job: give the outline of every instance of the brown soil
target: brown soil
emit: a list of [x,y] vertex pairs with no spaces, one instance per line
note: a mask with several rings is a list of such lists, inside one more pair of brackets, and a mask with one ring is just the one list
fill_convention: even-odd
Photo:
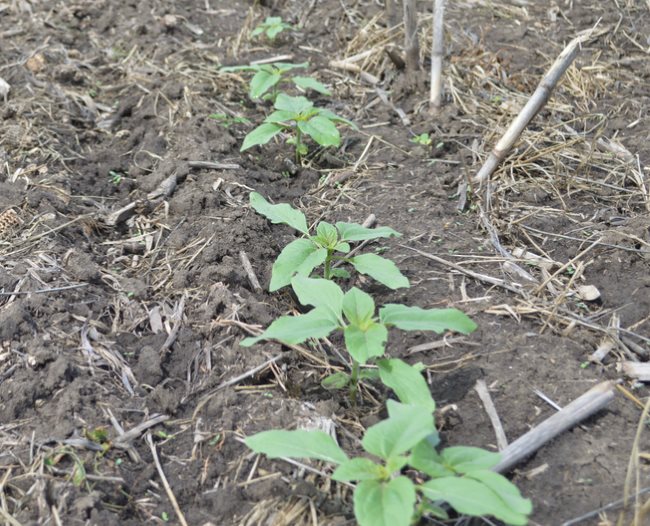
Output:
[[[413,89],[383,51],[386,44],[403,42],[399,29],[387,31],[377,2],[278,1],[254,8],[245,1],[155,2],[0,0],[0,75],[12,88],[0,104],[0,508],[3,524],[123,525],[179,522],[153,459],[152,446],[188,524],[354,524],[349,490],[293,465],[256,458],[237,439],[263,429],[296,427],[301,421],[325,417],[335,422],[342,447],[354,453],[363,430],[379,417],[385,392],[370,387],[360,407],[350,407],[345,395],[322,390],[320,380],[331,367],[345,366],[336,353],[316,346],[297,353],[268,342],[246,350],[237,344],[249,331],[294,308],[288,293],[255,292],[240,261],[244,250],[262,284],[268,283],[272,261],[293,234],[286,228],[271,225],[247,206],[249,191],[301,207],[311,219],[362,221],[370,214],[404,234],[399,240],[373,245],[398,262],[414,286],[394,293],[365,280],[360,284],[381,302],[396,301],[424,307],[457,306],[479,322],[477,333],[422,352],[412,347],[436,340],[429,334],[391,335],[389,354],[425,364],[440,411],[438,420],[445,443],[495,448],[494,432],[473,387],[478,377],[486,380],[510,441],[555,411],[532,392],[535,387],[563,406],[603,379],[622,379],[622,386],[644,404],[648,389],[622,375],[616,365],[625,360],[645,361],[650,350],[649,78],[650,12],[644,2],[603,2],[584,7],[572,2],[455,2],[447,11],[446,102],[439,116],[428,116],[425,74]],[[641,408],[622,393],[605,410],[550,443],[512,473],[513,480],[534,503],[533,524],[557,525],[621,498]],[[322,157],[310,157],[294,176],[289,174],[291,151],[281,144],[238,153],[249,124],[226,126],[207,116],[214,112],[243,116],[257,124],[267,107],[249,101],[241,77],[219,73],[218,67],[287,54],[296,62],[311,61],[310,72],[332,87],[333,97],[317,97],[318,102],[357,122],[360,131],[343,130],[345,146]],[[483,274],[515,282],[479,220],[480,189],[459,212],[459,192],[567,41],[600,19],[599,36],[588,42],[551,99],[494,177],[492,221],[506,249],[523,248],[567,267],[539,290],[529,285],[520,296],[462,275],[411,250],[419,249]],[[358,65],[379,78],[391,99],[411,120],[410,128],[355,74],[330,68],[327,62],[373,48],[377,50]],[[304,27],[282,34],[273,45],[248,38],[249,30],[271,13]],[[586,361],[608,333],[614,346],[601,365]],[[594,285],[602,292],[599,302],[582,301],[576,294],[578,285]],[[632,492],[649,484],[646,465],[634,465]],[[620,506],[579,524],[614,524]],[[525,266],[540,284],[559,269]],[[429,34],[431,2],[421,2],[423,37]],[[432,146],[415,145],[409,138],[424,131],[432,134]],[[623,145],[620,156],[599,146],[598,139]],[[277,361],[238,381],[231,381],[273,358]],[[648,437],[642,434],[639,450],[648,449]]]

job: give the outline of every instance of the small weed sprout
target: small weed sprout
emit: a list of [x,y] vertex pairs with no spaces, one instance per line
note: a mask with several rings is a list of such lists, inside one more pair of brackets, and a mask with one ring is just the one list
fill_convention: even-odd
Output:
[[429,133],[421,133],[423,134],[416,135],[410,139],[411,142],[424,146],[430,146],[432,143],[432,139]]
[[287,73],[294,69],[301,68],[305,68],[309,66],[308,62],[297,64],[277,62],[277,63],[221,67],[220,72],[236,72],[241,71],[254,73],[249,85],[249,96],[252,100],[261,99],[275,101],[280,91],[281,85],[291,82],[297,87],[305,91],[310,89],[327,96],[331,94],[327,87],[312,77],[308,76],[294,76],[288,77]]
[[306,314],[295,316],[283,316],[274,321],[260,336],[246,338],[239,344],[243,346],[250,346],[262,340],[275,340],[288,344],[298,344],[310,339],[324,338],[334,331],[343,331],[346,349],[352,360],[351,376],[340,372],[325,380],[325,387],[338,388],[349,386],[351,398],[355,400],[359,379],[366,377],[359,367],[384,355],[389,328],[393,327],[407,331],[432,331],[440,334],[450,329],[463,334],[473,333],[477,326],[468,316],[458,309],[425,309],[398,304],[387,304],[381,307],[377,317],[375,303],[372,296],[355,287],[344,293],[337,284],[329,280],[297,275],[290,282],[300,304],[314,308]]
[[303,96],[293,97],[280,92],[274,104],[275,111],[268,116],[262,124],[247,134],[239,151],[244,151],[254,146],[266,144],[283,130],[292,134],[287,143],[294,145],[296,162],[300,162],[301,158],[309,152],[307,146],[304,142],[304,136],[309,136],[318,144],[324,147],[340,145],[341,139],[340,134],[336,126],[337,122],[356,128],[355,124],[343,118],[326,109],[314,107],[313,103]]
[[292,25],[283,21],[281,17],[267,17],[264,21],[254,28],[251,34],[252,38],[265,34],[270,41],[274,41],[277,36],[285,30],[293,29]]
[[[433,416],[435,404],[428,387],[418,369],[399,360],[379,360],[379,370],[383,382],[395,392],[400,402],[391,399],[387,401],[388,418],[366,429],[361,445],[368,456],[349,458],[330,435],[320,431],[294,430],[270,430],[248,437],[245,441],[248,447],[271,458],[287,457],[321,460],[336,466],[331,479],[342,482],[357,481],[353,496],[355,518],[360,526],[388,525],[393,526],[408,526],[427,516],[445,520],[449,518],[442,504],[446,502],[459,513],[474,516],[490,515],[510,525],[525,525],[532,510],[531,501],[522,497],[517,487],[501,475],[491,470],[500,460],[499,454],[472,447],[447,447],[438,452],[436,448],[440,442]],[[412,478],[402,473],[405,468],[416,476]]]
[[286,224],[306,236],[293,241],[284,247],[273,265],[269,290],[272,292],[290,284],[294,275],[310,276],[314,270],[323,265],[323,279],[346,278],[350,275],[345,269],[334,267],[334,263],[346,263],[352,265],[358,273],[367,275],[391,289],[409,287],[409,282],[393,262],[374,253],[364,253],[351,257],[345,256],[352,250],[349,243],[397,236],[401,235],[389,227],[367,228],[354,223],[338,222],[334,225],[323,221],[316,225],[316,235],[310,234],[304,214],[285,203],[272,205],[256,192],[252,192],[249,196],[251,207],[275,224]]

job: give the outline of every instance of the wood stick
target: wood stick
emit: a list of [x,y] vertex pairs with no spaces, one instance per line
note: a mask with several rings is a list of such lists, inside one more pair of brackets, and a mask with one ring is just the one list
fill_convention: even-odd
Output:
[[495,432],[498,450],[502,451],[508,447],[508,441],[495,406],[490,395],[486,384],[484,380],[478,379],[474,388],[482,402]]
[[431,77],[430,100],[430,109],[435,112],[440,108],[442,97],[442,67],[444,52],[444,12],[445,0],[434,0],[433,21],[432,51],[431,56]]
[[560,434],[602,409],[614,399],[616,382],[606,381],[598,384],[556,413],[551,416],[522,436],[500,452],[502,459],[492,470],[501,473],[506,473],[523,460],[535,452],[545,444]]
[[263,291],[259,281],[255,273],[251,263],[245,251],[241,250],[239,254],[242,265],[247,275],[249,281],[254,291],[259,293]]
[[490,176],[509,152],[516,141],[533,118],[548,101],[553,90],[567,69],[576,57],[579,51],[580,46],[591,34],[591,30],[587,33],[576,37],[565,47],[539,84],[532,96],[497,144],[475,177],[475,182],[482,182]]
[[404,46],[406,55],[406,60],[407,74],[411,75],[419,69],[419,46],[417,30],[417,17],[416,0],[404,0],[404,16],[405,42]]

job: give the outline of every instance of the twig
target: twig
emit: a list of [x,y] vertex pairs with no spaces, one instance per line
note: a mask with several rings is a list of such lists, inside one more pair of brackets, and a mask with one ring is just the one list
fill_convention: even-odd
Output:
[[501,452],[501,461],[492,469],[497,472],[503,473],[507,472],[524,459],[532,454],[549,441],[568,429],[602,409],[614,399],[616,382],[606,381],[595,386],[575,400],[512,443]]
[[[582,522],[588,519],[599,516],[603,512],[613,509],[625,504],[626,499],[622,498],[608,504],[565,522],[560,526],[573,526]],[[650,492],[650,487],[646,487],[638,491],[634,496],[635,498],[644,494]]]
[[41,294],[53,292],[57,292],[67,290],[84,287],[89,285],[86,283],[80,283],[80,284],[44,289],[42,289],[31,291],[1,292],[0,291],[0,296],[12,296],[34,294]]
[[495,406],[490,395],[486,384],[484,380],[478,379],[474,388],[482,402],[495,432],[497,442],[497,446],[500,452],[508,446],[508,441]]
[[206,161],[189,161],[188,166],[192,168],[201,168],[221,170],[227,170],[238,169],[242,167],[238,164],[232,163],[222,163]]
[[405,36],[404,45],[406,56],[406,67],[407,75],[413,75],[419,68],[419,46],[417,30],[417,15],[416,0],[404,0],[404,28]]
[[548,101],[553,90],[567,69],[576,57],[579,51],[580,45],[591,36],[593,29],[575,38],[565,47],[548,71],[525,106],[512,123],[495,147],[475,177],[476,182],[481,182],[487,179],[509,152],[516,141],[532,119]]
[[147,433],[146,440],[150,448],[158,473],[169,499],[182,526],[189,526],[180,508],[173,492],[168,482],[161,465],[158,456],[157,451],[150,433]]
[[430,100],[430,106],[433,111],[437,111],[441,107],[442,89],[442,67],[444,52],[444,12],[445,0],[434,0],[433,21],[432,51],[431,56],[431,77]]
[[165,421],[171,418],[167,415],[157,415],[125,432],[121,433],[113,442],[113,446],[122,448],[131,447],[131,442],[136,439],[145,431],[156,425]]
[[172,329],[170,333],[165,341],[161,347],[159,353],[162,354],[170,349],[177,337],[182,321],[186,298],[186,294],[184,293],[176,306],[172,317],[174,322]]
[[261,286],[249,259],[245,251],[241,250],[239,254],[242,265],[247,275],[249,281],[255,292],[261,293],[264,290]]

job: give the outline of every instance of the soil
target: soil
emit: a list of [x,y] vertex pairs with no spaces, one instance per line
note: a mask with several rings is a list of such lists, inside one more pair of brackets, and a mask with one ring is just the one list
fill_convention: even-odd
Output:
[[[335,425],[342,448],[357,453],[363,429],[380,419],[385,391],[369,385],[359,405],[352,407],[344,393],[323,390],[319,382],[333,368],[344,367],[334,338],[330,347],[305,347],[301,353],[270,342],[244,350],[237,342],[295,306],[289,294],[255,290],[241,261],[244,252],[263,286],[269,283],[272,261],[295,233],[266,221],[248,206],[249,191],[302,208],[311,221],[364,221],[370,214],[404,235],[371,246],[397,262],[413,285],[395,292],[359,277],[350,282],[374,294],[378,302],[463,309],[480,325],[471,336],[392,333],[388,354],[426,365],[444,443],[496,449],[493,428],[473,387],[478,378],[486,381],[509,440],[515,439],[556,411],[533,392],[535,388],[563,406],[602,380],[621,381],[619,393],[607,408],[549,443],[509,475],[535,505],[531,524],[557,525],[623,498],[630,457],[639,487],[648,486],[647,458],[632,453],[647,387],[619,372],[621,361],[646,361],[650,350],[650,127],[647,56],[650,43],[650,11],[643,2],[603,2],[596,6],[570,2],[461,2],[447,7],[445,106],[433,117],[427,112],[428,80],[400,72],[383,51],[391,43],[400,54],[401,29],[388,30],[379,2],[364,1],[186,2],[54,1],[0,1],[0,76],[11,88],[0,102],[0,512],[6,524],[127,525],[180,522],[165,487],[167,483],[189,525],[354,524],[350,491],[305,469],[253,456],[239,440],[258,431],[324,420]],[[322,155],[316,147],[297,168],[288,146],[278,143],[239,153],[242,138],[270,107],[247,99],[246,75],[219,73],[219,67],[283,55],[288,62],[310,61],[308,72],[332,88],[332,97],[309,94],[318,103],[358,123],[359,130],[343,129],[344,143]],[[510,284],[522,281],[497,252],[479,217],[485,189],[464,186],[565,44],[601,20],[555,93],[493,177],[490,219],[505,249],[521,248],[552,260],[550,268],[521,263],[537,280],[519,295],[461,274],[420,254],[429,253]],[[374,49],[358,66],[378,77],[392,104],[407,113],[409,126],[355,73],[333,68],[328,61]],[[249,38],[250,29],[271,14],[303,26],[281,34],[274,42]],[[621,506],[584,519],[580,524],[614,524]],[[428,46],[431,2],[420,2],[422,36]],[[614,347],[600,364],[587,360],[605,337]],[[595,285],[601,296],[588,302],[577,295],[578,285]],[[251,124],[210,119],[215,112],[250,119]],[[433,138],[430,145],[415,144],[411,138],[426,131]],[[638,451],[648,450],[648,436],[641,433]],[[424,70],[430,61],[423,45]]]

